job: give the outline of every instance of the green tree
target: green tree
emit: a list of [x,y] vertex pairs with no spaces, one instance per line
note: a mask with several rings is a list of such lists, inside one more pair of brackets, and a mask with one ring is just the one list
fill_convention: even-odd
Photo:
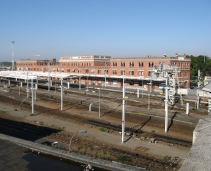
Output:
[[205,57],[203,55],[199,55],[197,58],[198,67],[198,71],[199,69],[202,77],[206,76],[206,70],[207,70],[205,61]]
[[211,74],[211,59],[210,59],[206,56],[204,56],[204,62],[205,68],[204,66],[205,72],[205,76],[210,76]]
[[191,79],[195,79],[193,78],[198,75],[198,70],[197,57],[196,57],[192,55],[186,57],[191,59],[190,74]]
[[196,79],[196,78],[198,75],[198,70],[200,70],[201,76],[202,77],[203,77],[211,75],[211,59],[210,59],[206,56],[202,55],[196,56],[198,57],[191,55],[186,55],[188,56],[186,57],[191,59],[191,61],[190,76],[192,80]]

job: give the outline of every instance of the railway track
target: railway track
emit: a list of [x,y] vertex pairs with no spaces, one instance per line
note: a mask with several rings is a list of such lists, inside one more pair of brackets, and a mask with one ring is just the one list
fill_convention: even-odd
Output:
[[[119,162],[123,162],[128,164],[132,164],[136,163],[137,166],[148,169],[153,170],[159,171],[164,170],[169,171],[177,167],[177,159],[171,162],[155,158],[152,156],[146,156],[138,152],[131,152],[129,149],[125,148],[124,149],[110,144],[106,144],[105,142],[97,141],[95,139],[94,143],[93,140],[86,137],[76,137],[74,140],[75,148],[72,147],[74,150],[80,153],[103,159],[108,159],[119,160]],[[34,135],[37,135],[61,142],[67,145],[72,134],[56,129],[43,126],[39,126],[23,121],[19,118],[13,117],[9,115],[0,113],[0,122],[1,128],[7,128],[17,130],[22,133],[30,133]],[[69,148],[63,148],[67,150]],[[77,150],[80,148],[81,150]]]
[[[102,147],[103,142],[100,142],[93,144],[92,140],[88,140],[81,137],[78,137],[74,140],[76,145],[75,150],[82,154],[85,152],[80,150],[76,147],[83,147],[85,143],[88,149],[92,151],[99,150],[99,149],[95,147],[100,147],[102,153],[109,152],[109,156],[113,156],[115,159],[113,160],[124,160],[124,162],[129,163],[132,161],[138,163],[139,166],[147,168],[153,170],[170,170],[173,168],[177,167],[177,159],[172,162],[161,160],[162,159],[157,159],[151,156],[147,156],[143,155],[138,152],[134,153],[126,149],[122,149],[118,147],[111,147],[114,145],[103,145]],[[26,132],[26,131],[36,135],[38,135],[52,139],[57,140],[65,144],[69,144],[69,139],[72,134],[63,132],[64,131],[44,127],[31,124],[27,124],[20,121],[21,122],[7,121],[13,119],[11,118],[2,119],[4,118],[0,119],[0,123],[2,123],[2,126],[9,127],[18,130]],[[61,119],[70,120],[75,120],[79,122],[86,123],[91,125],[105,128],[108,130],[119,132],[121,131],[121,126],[113,123],[100,121],[98,120],[86,118],[76,115],[70,114],[64,111],[62,112],[58,109],[50,109],[43,106],[39,106],[35,105],[35,108],[40,110],[36,114],[43,114],[49,116],[54,116]],[[143,137],[148,138],[156,138],[156,140],[172,144],[189,148],[191,146],[191,142],[179,139],[163,136],[158,135],[153,133],[143,132],[141,129],[147,121],[143,123],[132,128],[131,127],[127,127],[124,129],[132,135],[130,136],[134,135],[139,138]],[[88,104],[86,101],[70,100],[72,101],[66,100],[65,104],[66,108],[87,108]],[[0,95],[0,99],[4,99],[4,104],[11,104],[17,106],[20,104],[20,101],[16,99],[7,97]],[[22,108],[30,110],[31,106],[30,102],[24,102]],[[104,113],[113,113],[113,111],[104,109]],[[96,152],[95,154],[88,154],[95,157],[101,155]],[[108,159],[108,155],[106,158],[105,154],[100,158]],[[54,97],[54,101],[57,100],[59,101],[60,99]]]
[[[136,165],[152,170],[160,171],[167,170],[171,170],[177,168],[178,159],[172,160],[167,159],[165,160],[156,158],[152,156],[148,156],[144,155],[140,152],[132,152],[128,149],[122,149],[121,147],[110,144],[104,144],[106,143],[95,140],[95,143],[92,142],[94,141],[84,137],[77,136],[74,140],[73,150],[82,154],[87,154],[98,158],[113,160],[130,164],[136,163]],[[69,133],[53,128],[46,127],[39,124],[28,123],[21,120],[17,120],[8,116],[4,116],[0,115],[0,123],[2,127],[18,130],[22,132],[26,132],[48,138],[53,140],[57,140],[68,145],[70,137],[74,134]],[[50,109],[46,107],[42,106],[35,105],[36,113],[37,115],[41,115],[54,116],[62,120],[67,120],[72,121],[74,120],[78,122],[85,123],[95,126],[104,128],[109,131],[115,132],[116,133],[121,132],[121,125],[104,121],[98,121],[100,120],[86,118],[63,111],[61,113],[60,109]],[[148,119],[144,122],[133,127],[126,127],[125,130],[131,137],[134,136],[143,140],[148,141],[153,138],[157,141],[178,147],[190,148],[192,143],[189,141],[181,139],[165,136],[150,132],[144,132],[142,129],[145,124],[149,122],[153,114],[148,114]],[[89,102],[85,100],[81,100],[71,99],[65,98],[65,102],[64,104],[65,110],[73,108],[88,109]],[[15,106],[20,106],[20,100],[15,99],[11,97],[0,95],[0,99],[4,99],[3,103],[7,104],[11,104]],[[107,109],[106,106],[101,105],[102,115],[121,115],[120,111],[112,109]],[[37,98],[38,97],[43,100],[52,100],[60,103],[60,98],[55,96],[51,96],[46,94],[37,94]],[[31,110],[31,102],[24,102],[22,108],[27,110]],[[146,103],[138,104],[135,103],[130,105],[139,106],[146,106]],[[98,107],[93,105],[92,110],[98,110]]]
[[[39,110],[37,114],[43,114],[49,116],[54,116],[61,119],[70,121],[74,120],[82,123],[86,123],[95,126],[101,127],[111,131],[121,132],[122,128],[121,125],[104,121],[100,121],[96,119],[93,119],[85,118],[81,116],[68,113],[64,111],[61,112],[59,109],[50,109],[46,107],[42,106],[35,105],[35,108]],[[125,127],[125,132],[129,134],[127,135],[135,136],[144,140],[146,140],[152,138],[160,142],[164,142],[170,145],[185,147],[190,148],[193,142],[185,140],[157,134],[149,132],[144,132],[141,128],[151,119],[151,115],[150,118],[141,124],[136,126],[137,127]],[[67,108],[78,107],[82,108],[86,107],[87,108],[86,104],[76,100],[70,102],[68,101],[64,104],[69,107]],[[21,103],[15,99],[7,98],[4,97],[4,102],[12,103],[17,105]],[[31,108],[30,103],[26,102],[24,104],[24,108],[30,109]],[[105,113],[109,113],[107,112],[113,113],[113,111],[111,110],[106,110]]]

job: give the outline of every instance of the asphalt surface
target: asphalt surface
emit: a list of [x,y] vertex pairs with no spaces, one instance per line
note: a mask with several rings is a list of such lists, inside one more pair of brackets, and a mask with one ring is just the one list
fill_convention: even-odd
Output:
[[32,151],[23,147],[17,145],[11,142],[3,140],[0,140],[0,170],[3,171],[18,171],[16,170],[23,171],[72,171],[79,171],[83,168],[79,165],[75,165],[68,163],[63,162],[58,159],[55,158],[55,159],[43,156],[38,154],[32,153]]

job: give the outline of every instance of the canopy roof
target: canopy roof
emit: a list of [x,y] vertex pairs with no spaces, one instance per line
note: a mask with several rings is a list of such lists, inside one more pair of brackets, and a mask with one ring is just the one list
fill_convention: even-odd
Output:
[[16,78],[21,79],[39,79],[41,77],[46,77],[50,76],[51,77],[63,79],[68,78],[74,76],[72,75],[67,73],[51,72],[42,72],[26,71],[0,71],[0,77]]
[[[101,78],[104,77],[116,79],[134,79],[145,80],[149,80],[151,79],[157,81],[164,81],[165,79],[166,78],[162,78],[152,77],[153,78],[147,77],[146,78],[143,76],[138,76],[129,75],[131,76],[126,76],[120,75],[122,76],[114,75],[94,74],[90,74],[72,73],[55,72],[51,72],[45,71],[47,72],[31,71],[0,71],[0,77],[14,78],[21,79],[46,79],[49,77],[58,78],[60,79],[73,78],[86,76],[87,77],[97,77]],[[28,77],[27,75],[28,72]]]

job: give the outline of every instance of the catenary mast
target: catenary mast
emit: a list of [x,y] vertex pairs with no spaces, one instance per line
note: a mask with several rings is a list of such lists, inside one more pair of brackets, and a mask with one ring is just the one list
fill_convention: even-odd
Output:
[[14,71],[14,45],[15,41],[12,41],[12,71]]

